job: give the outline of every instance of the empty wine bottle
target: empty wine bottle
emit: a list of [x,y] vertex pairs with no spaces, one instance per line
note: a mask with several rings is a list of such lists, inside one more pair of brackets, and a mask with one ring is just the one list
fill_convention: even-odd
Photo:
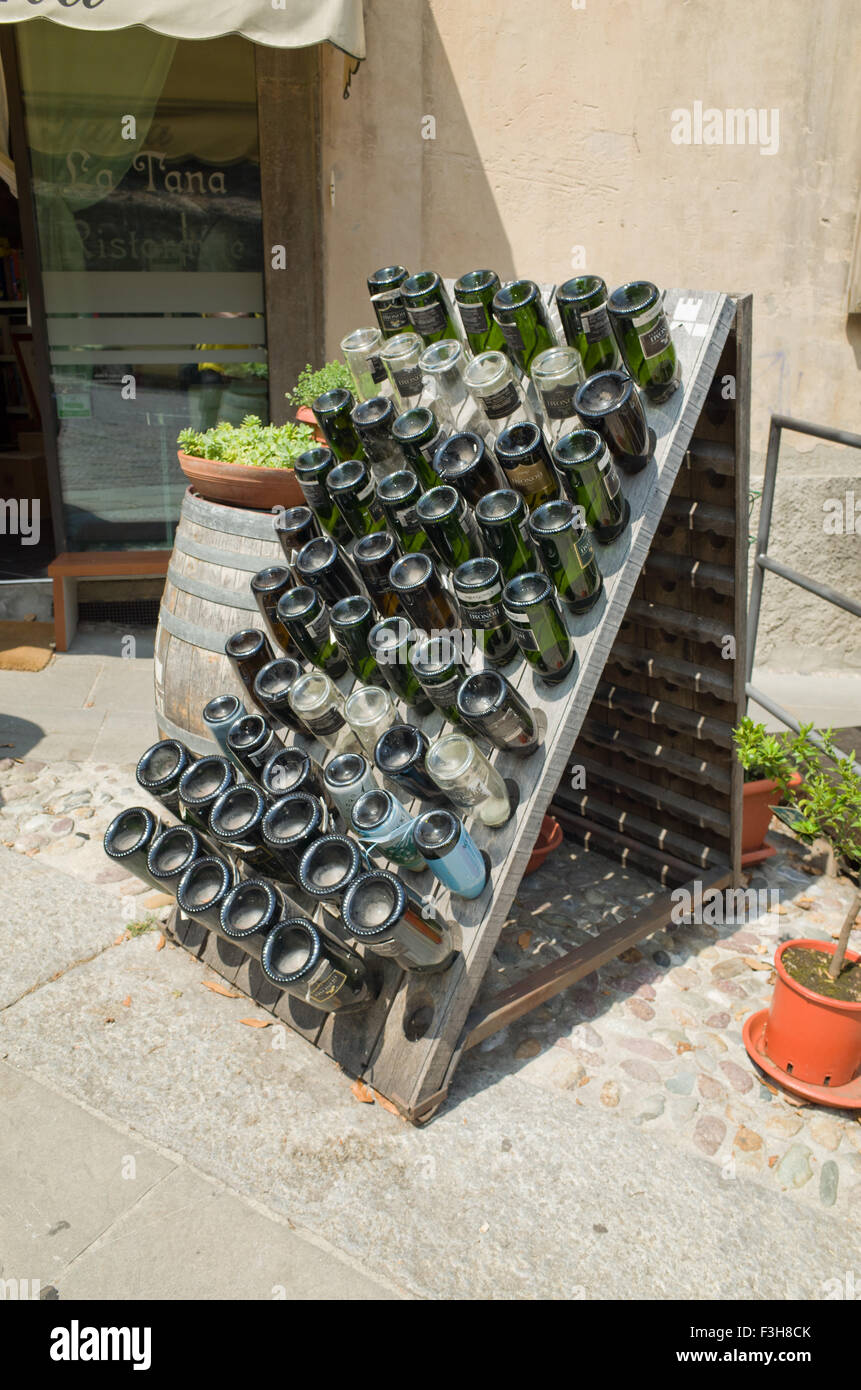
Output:
[[486,670],[471,674],[459,689],[457,700],[458,709],[465,722],[476,732],[500,750],[522,756],[529,756],[537,750],[541,742],[538,726],[532,711],[525,701],[500,672]]
[[264,716],[253,714],[240,717],[232,726],[228,735],[228,744],[231,751],[239,761],[246,775],[251,781],[259,783],[263,769],[274,753],[282,750],[285,746]]
[[258,704],[262,706],[270,717],[276,719],[281,724],[299,733],[307,733],[307,729],[295,715],[289,704],[289,690],[302,673],[302,668],[297,661],[290,657],[278,658],[261,669],[254,681],[254,694]]
[[501,600],[504,582],[498,561],[490,556],[479,556],[460,565],[453,573],[452,584],[461,611],[464,628],[472,631],[474,644],[491,666],[502,666],[512,660],[518,651],[513,631],[504,613]]
[[559,486],[541,429],[532,422],[522,422],[504,429],[497,438],[494,450],[506,480],[506,485],[523,496],[527,509],[531,510],[558,495]]
[[328,802],[328,797],[324,789],[323,774],[321,767],[307,752],[296,747],[286,747],[273,755],[263,770],[261,782],[264,791],[274,797],[280,797],[292,792],[308,792]]
[[180,878],[176,888],[176,898],[181,911],[221,936],[221,914],[224,903],[235,882],[235,875],[229,863],[218,856],[204,856],[195,860]]
[[393,725],[380,736],[374,748],[374,761],[377,768],[383,775],[395,781],[405,796],[414,796],[435,801],[440,799],[442,795],[440,788],[425,769],[425,761],[429,748],[428,740],[421,730],[410,724],[399,723]]
[[640,472],[646,465],[652,452],[652,438],[641,402],[632,378],[619,370],[592,375],[578,390],[575,399],[575,408],[584,425],[600,435],[610,450],[616,463],[628,473]]
[[268,979],[283,991],[326,1013],[346,1013],[365,1008],[375,999],[379,988],[361,957],[344,943],[338,942],[321,931],[304,917],[283,919],[270,930],[263,944],[261,966]]
[[600,544],[608,544],[622,534],[630,518],[630,506],[621,492],[620,478],[606,445],[594,430],[572,431],[558,441],[553,451],[553,460],[568,497],[578,507]]
[[147,858],[147,867],[150,877],[156,881],[160,890],[174,893],[181,877],[197,859],[213,853],[212,846],[193,828],[184,825],[167,828],[152,841]]
[[404,332],[388,340],[382,347],[380,355],[388,375],[398,413],[406,411],[420,399],[424,386],[422,375],[418,364],[424,345],[422,338],[414,332]]
[[358,798],[366,791],[374,789],[378,786],[373,767],[363,754],[345,753],[330,759],[324,771],[324,780],[331,799],[347,827],[350,825],[350,813]]
[[416,846],[434,875],[451,893],[468,898],[476,898],[483,892],[489,877],[487,861],[459,818],[451,811],[440,808],[425,812],[415,820],[413,830]]
[[426,346],[442,339],[457,338],[458,334],[451,305],[440,275],[431,271],[420,271],[404,280],[400,287],[405,308],[412,328],[422,339]]
[[400,288],[408,276],[408,272],[403,266],[389,266],[377,270],[368,278],[367,285],[379,327],[385,339],[390,339],[408,327],[409,321]]
[[[394,616],[399,606],[399,601],[390,583],[389,574],[392,564],[400,557],[395,539],[389,532],[384,530],[364,537],[357,542],[353,550],[353,560],[357,568],[361,581],[379,613],[386,617]],[[351,600],[342,600],[347,604]]]
[[308,541],[320,534],[320,526],[310,506],[296,506],[289,508],[283,508],[276,513],[274,522],[276,534],[288,565],[292,568],[300,550]]
[[265,633],[257,628],[246,628],[234,633],[228,638],[224,649],[239,679],[252,699],[254,679],[262,667],[275,658],[275,653]]
[[457,628],[458,620],[448,594],[430,557],[423,553],[407,554],[395,563],[390,569],[390,581],[403,608],[415,627],[424,631],[442,631]]
[[103,843],[106,854],[116,863],[142,881],[160,889],[161,885],[149,871],[147,863],[149,850],[164,828],[163,823],[144,807],[131,807],[123,810],[111,821],[104,834]]
[[348,540],[350,536],[349,529],[337,506],[332,500],[325,485],[326,479],[338,461],[332,450],[327,447],[312,447],[294,461],[294,474],[301,487],[308,506],[313,513],[323,531],[337,542]]
[[355,395],[359,403],[375,396],[379,383],[386,379],[385,369],[379,358],[379,352],[383,339],[382,331],[376,327],[368,327],[355,330],[342,339],[340,345],[343,356],[352,375],[355,386]]
[[[262,616],[269,630],[284,652],[295,655],[296,649],[289,632],[277,613],[277,604],[282,595],[294,587],[295,581],[291,570],[285,566],[278,565],[266,567],[251,577],[250,586]],[[260,704],[253,690],[259,669],[251,681],[251,696]]]
[[467,366],[464,379],[470,393],[480,410],[483,423],[481,427],[491,440],[500,431],[510,425],[523,421],[534,421],[534,413],[517,379],[516,370],[508,356],[500,351],[487,351],[472,360]]
[[504,336],[509,353],[524,375],[528,374],[533,360],[541,352],[555,345],[555,336],[537,284],[529,280],[517,280],[506,283],[498,289],[492,302],[492,313]]
[[344,675],[348,667],[344,656],[331,634],[329,611],[319,592],[307,585],[302,585],[288,591],[279,602],[279,616],[304,657],[316,667],[336,678]]
[[443,339],[423,349],[419,359],[419,367],[432,392],[433,411],[440,424],[452,431],[456,429],[461,410],[468,398],[464,377],[466,356],[463,343],[455,339]]
[[410,707],[418,716],[432,712],[434,706],[425,694],[409,662],[409,654],[419,635],[405,617],[393,617],[377,623],[369,633],[369,647],[377,662],[381,673],[392,693]]
[[345,717],[359,740],[364,751],[368,756],[372,756],[378,739],[381,735],[395,720],[396,716],[394,707],[388,690],[377,685],[357,686],[345,700]]
[[296,575],[300,585],[307,585],[314,589],[326,603],[333,604],[341,598],[350,597],[356,592],[356,577],[333,539],[328,536],[315,539],[305,545],[297,558]]
[[219,796],[237,781],[235,764],[225,756],[212,756],[202,757],[184,772],[178,788],[179,814],[182,821],[204,833],[208,828],[210,810]]
[[561,600],[577,613],[588,612],[600,598],[603,582],[588,529],[580,511],[566,498],[546,503],[535,510],[529,521],[530,534],[538,549],[542,563]]
[[556,302],[566,342],[578,352],[582,361],[584,376],[589,377],[592,373],[615,369],[620,364],[620,357],[607,309],[608,292],[604,280],[595,275],[583,275],[568,280],[556,290]]
[[398,416],[392,427],[393,436],[401,448],[407,468],[414,473],[424,488],[434,487],[441,481],[432,464],[437,450],[445,437],[445,431],[440,427],[432,410],[427,407],[421,406],[410,409]]
[[353,536],[359,538],[384,528],[385,523],[380,506],[376,498],[374,481],[363,463],[351,458],[332,470],[327,479],[327,487],[331,497],[339,508]]
[[422,550],[427,540],[416,510],[417,501],[422,494],[422,488],[414,472],[402,469],[391,474],[377,486],[377,494],[390,530],[396,538],[400,549],[405,553]]
[[322,800],[307,793],[292,793],[280,798],[267,810],[262,823],[262,836],[264,842],[282,870],[295,884],[299,883],[299,867],[306,849],[329,830],[327,809]]
[[507,350],[501,327],[494,318],[492,312],[493,299],[500,286],[499,276],[493,270],[472,270],[456,280],[454,294],[470,350],[474,356],[489,350]]
[[352,413],[352,420],[361,441],[365,457],[372,473],[378,481],[400,466],[402,455],[391,433],[395,415],[394,404],[390,398],[380,395],[374,395],[369,399],[356,405]]
[[501,775],[467,734],[457,730],[443,734],[430,745],[426,760],[427,771],[453,805],[461,811],[474,815],[485,825],[494,828],[505,824],[513,814],[514,806],[507,786]]
[[203,721],[225,755],[235,762],[228,748],[227,735],[234,720],[247,712],[243,702],[234,694],[224,694],[215,697],[208,702],[202,712]]
[[325,673],[317,671],[301,677],[291,689],[290,698],[294,711],[307,726],[312,736],[334,752],[360,751],[360,746],[344,715],[344,701],[338,689]]
[[368,646],[369,634],[376,621],[376,615],[369,599],[361,595],[357,595],[341,600],[333,606],[330,615],[331,629],[341,652],[353,674],[364,684],[378,684],[383,682],[377,663]]
[[339,461],[351,459],[364,460],[364,455],[359,437],[350,416],[356,402],[350,390],[340,387],[323,393],[311,403],[311,409],[329,446]]
[[433,464],[434,469],[444,483],[455,487],[473,509],[484,495],[501,488],[503,479],[491,455],[478,433],[464,431],[452,435],[440,445],[434,457]]
[[413,669],[427,695],[448,721],[454,724],[459,723],[457,704],[457,691],[468,673],[461,656],[461,645],[455,634],[443,633],[439,635],[421,638],[412,649],[410,658]]
[[445,566],[453,568],[482,552],[481,538],[470,508],[464,498],[452,485],[441,485],[431,489],[419,498],[416,507],[417,515],[427,536],[430,545],[438,560]]
[[525,502],[521,494],[508,488],[492,492],[480,500],[475,510],[475,516],[485,541],[486,548],[490,555],[497,560],[503,578],[506,582],[519,573],[535,568],[538,558],[527,537],[526,524],[527,515]]
[[345,933],[378,956],[390,958],[403,969],[418,972],[436,972],[446,969],[453,960],[455,952],[450,929],[433,906],[408,889],[396,875],[385,870],[375,869],[359,876],[345,893],[341,906],[341,920]]
[[174,739],[166,739],[153,744],[141,757],[136,768],[136,778],[138,785],[155,797],[175,816],[179,816],[178,788],[182,776],[195,759],[193,755],[181,741]]
[[658,403],[667,399],[680,386],[681,374],[660,292],[653,283],[646,281],[633,281],[616,288],[609,297],[607,305],[611,323],[625,366],[651,402]]
[[585,378],[579,353],[572,346],[558,346],[544,351],[534,359],[531,370],[532,381],[539,398],[544,416],[544,427],[551,442],[576,427],[574,402],[577,390]]
[[421,871],[426,867],[416,848],[412,833],[413,818],[399,800],[386,790],[379,789],[364,793],[356,802],[351,813],[351,826],[367,850],[376,850],[392,861],[412,870]]
[[220,918],[220,935],[239,946],[251,957],[260,960],[266,935],[287,912],[298,911],[278,887],[269,880],[257,878],[247,878],[234,885],[229,891],[222,904]]
[[259,875],[280,877],[281,869],[262,839],[262,823],[269,806],[268,800],[256,786],[247,783],[229,788],[215,803],[210,814],[210,835],[232,855],[241,859],[254,876]]
[[[365,856],[356,841],[344,835],[329,833],[315,840],[306,850],[299,865],[298,880],[300,888],[317,902],[331,902],[340,898],[354,880],[367,866]],[[363,793],[364,797],[374,793]]]
[[507,584],[503,592],[503,605],[524,656],[539,676],[548,683],[556,683],[567,675],[576,662],[576,652],[562,615],[552,582],[542,573],[528,572],[518,576]]

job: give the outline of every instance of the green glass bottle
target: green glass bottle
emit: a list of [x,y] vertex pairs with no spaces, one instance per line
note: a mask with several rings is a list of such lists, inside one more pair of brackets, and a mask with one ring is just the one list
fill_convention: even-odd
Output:
[[390,475],[377,485],[377,495],[389,528],[396,538],[400,549],[404,554],[422,550],[428,541],[417,514],[416,506],[423,490],[414,472],[404,468]]
[[603,585],[588,527],[579,510],[568,499],[558,499],[541,505],[529,518],[529,533],[539,552],[543,565],[561,600],[577,613],[587,612],[599,600]]
[[494,451],[508,486],[522,495],[527,509],[531,510],[558,495],[559,486],[541,429],[534,423],[522,422],[504,429],[496,440]]
[[376,615],[369,599],[363,596],[357,595],[338,601],[331,610],[330,619],[332,632],[350,669],[362,684],[386,685],[377,662],[370,650],[368,642],[369,635],[376,622]]
[[389,575],[392,564],[400,555],[394,536],[384,529],[364,537],[357,542],[353,549],[352,557],[364,587],[382,617],[395,617],[399,607],[399,601],[390,584]]
[[443,632],[439,635],[421,638],[412,649],[410,659],[412,667],[426,694],[448,722],[457,725],[462,721],[457,708],[457,693],[469,673],[464,663],[460,658],[460,649],[454,634]]
[[498,562],[504,581],[507,582],[521,572],[535,569],[538,562],[537,556],[527,536],[526,527],[527,512],[522,494],[508,488],[496,490],[480,500],[474,512],[488,551]]
[[482,553],[481,538],[470,508],[463,497],[451,485],[442,485],[431,489],[419,498],[416,508],[418,517],[425,531],[431,548],[442,564],[450,568],[454,568],[471,558]]
[[553,450],[553,461],[569,498],[578,507],[600,543],[609,544],[622,534],[630,518],[629,503],[622,493],[619,475],[606,444],[594,430],[572,431],[560,439]]
[[459,337],[451,304],[440,276],[436,272],[422,271],[407,278],[400,286],[403,302],[413,330],[422,338],[426,346],[442,339]]
[[353,394],[345,388],[336,388],[320,395],[312,403],[311,408],[324,435],[338,461],[353,459],[364,461],[364,454],[361,442],[351,416],[356,403]]
[[592,275],[583,275],[568,280],[556,290],[556,302],[566,342],[580,353],[585,377],[600,371],[616,369],[620,363],[620,356],[607,309],[608,292],[606,284],[602,278]]
[[681,372],[659,290],[652,282],[634,280],[614,290],[608,300],[609,316],[626,368],[651,402],[660,403],[674,393],[681,381]]
[[515,280],[501,287],[495,294],[492,305],[494,317],[504,335],[509,353],[524,375],[528,374],[533,360],[538,353],[556,345],[555,336],[537,284],[529,280]]
[[394,695],[410,707],[417,716],[431,713],[434,707],[426,695],[409,662],[409,654],[421,635],[404,616],[396,616],[385,619],[374,626],[369,635],[369,649],[377,662],[383,677]]
[[408,272],[403,266],[388,266],[377,270],[368,277],[367,285],[373,308],[381,331],[386,339],[403,332],[409,322],[401,291],[402,284],[408,277]]
[[347,663],[338,645],[331,636],[329,611],[317,592],[309,586],[302,585],[289,590],[279,599],[277,612],[296,645],[309,662],[335,680],[347,672]]
[[343,516],[353,536],[358,539],[384,528],[385,522],[381,508],[376,498],[374,481],[361,461],[351,458],[331,470],[326,481],[327,490]]
[[502,609],[502,593],[504,585],[498,561],[490,556],[481,556],[469,560],[459,566],[453,573],[452,584],[461,611],[464,629],[472,631],[476,645],[488,663],[493,666],[505,665],[515,656],[517,649],[513,631]]
[[402,451],[407,467],[413,471],[424,488],[434,487],[442,481],[433,467],[433,457],[445,438],[445,431],[440,427],[432,410],[426,407],[415,407],[403,413],[393,422],[392,433]]
[[493,299],[500,286],[499,276],[491,269],[469,271],[456,281],[454,288],[455,299],[469,346],[473,355],[490,350],[508,352],[502,329],[493,316],[492,309]]
[[306,451],[295,460],[294,473],[301,487],[308,506],[325,532],[336,542],[343,542],[350,539],[350,530],[337,505],[332,500],[326,488],[326,479],[338,462],[332,450],[326,446],[319,446]]
[[507,584],[503,592],[503,608],[512,625],[517,643],[527,661],[544,681],[553,684],[563,679],[572,669],[576,661],[576,651],[566,626],[552,582],[543,574],[534,571],[521,574]]
[[418,630],[425,632],[451,631],[458,628],[459,624],[450,595],[443,585],[437,569],[431,557],[426,553],[411,553],[395,562],[390,571],[390,581],[406,614]]

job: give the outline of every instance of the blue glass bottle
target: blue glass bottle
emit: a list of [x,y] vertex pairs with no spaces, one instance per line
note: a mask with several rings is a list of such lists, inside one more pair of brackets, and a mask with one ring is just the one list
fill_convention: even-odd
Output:
[[420,815],[413,823],[413,837],[416,847],[434,874],[452,893],[469,898],[477,898],[487,885],[489,873],[485,858],[458,817],[448,810],[436,809]]

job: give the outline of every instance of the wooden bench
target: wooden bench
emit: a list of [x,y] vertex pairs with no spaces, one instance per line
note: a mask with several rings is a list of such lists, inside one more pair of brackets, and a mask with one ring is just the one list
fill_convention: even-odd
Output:
[[76,632],[78,617],[77,585],[80,578],[141,578],[166,575],[171,554],[169,550],[62,552],[49,564],[47,572],[53,583],[53,601],[56,651],[67,652]]

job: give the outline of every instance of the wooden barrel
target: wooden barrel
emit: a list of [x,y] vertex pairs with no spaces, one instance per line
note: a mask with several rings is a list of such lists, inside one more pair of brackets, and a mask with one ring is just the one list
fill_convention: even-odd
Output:
[[266,628],[250,589],[251,576],[266,565],[283,561],[283,552],[275,533],[272,513],[219,504],[204,500],[190,489],[186,492],[162,598],[155,647],[155,699],[157,724],[162,737],[178,737],[194,752],[209,753],[216,749],[201,716],[207,701],[221,693],[233,693],[249,701],[224,652],[224,644],[232,632],[251,626]]

